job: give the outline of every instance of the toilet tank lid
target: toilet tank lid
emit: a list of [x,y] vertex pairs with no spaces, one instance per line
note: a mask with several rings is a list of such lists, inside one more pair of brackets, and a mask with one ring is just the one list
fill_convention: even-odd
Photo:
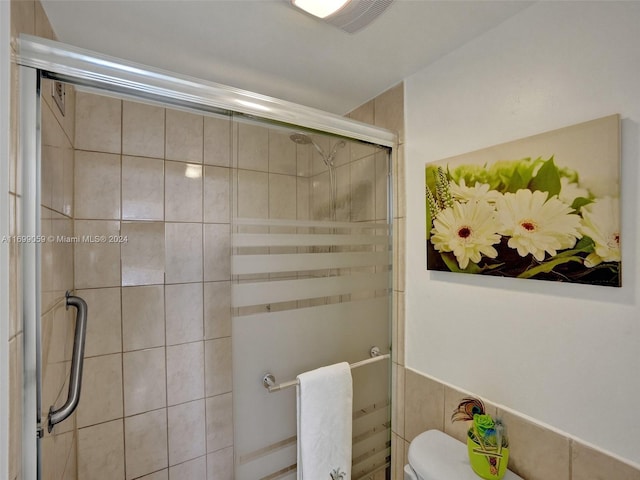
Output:
[[[478,480],[478,476],[472,470],[468,459],[467,448],[465,444],[438,430],[429,430],[417,436],[410,444],[408,455],[409,463],[422,480]],[[523,480],[508,470],[502,480]]]

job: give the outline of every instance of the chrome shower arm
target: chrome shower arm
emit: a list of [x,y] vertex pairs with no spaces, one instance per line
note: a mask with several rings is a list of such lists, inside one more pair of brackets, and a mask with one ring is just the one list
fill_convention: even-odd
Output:
[[332,167],[334,166],[333,161],[334,160],[336,155],[339,148],[343,148],[346,144],[345,141],[341,140],[334,145],[330,153],[326,158],[325,156],[325,161],[328,165]]

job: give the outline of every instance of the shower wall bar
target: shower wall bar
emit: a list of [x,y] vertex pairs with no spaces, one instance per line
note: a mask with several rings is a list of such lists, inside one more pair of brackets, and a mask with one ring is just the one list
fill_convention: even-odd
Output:
[[[289,388],[299,384],[299,380],[294,380],[286,382],[279,384],[275,384],[275,378],[273,374],[267,373],[263,378],[262,382],[264,387],[271,393]],[[349,365],[351,369],[359,368],[359,367],[390,358],[390,354],[384,354],[375,356],[369,359],[364,360]]]

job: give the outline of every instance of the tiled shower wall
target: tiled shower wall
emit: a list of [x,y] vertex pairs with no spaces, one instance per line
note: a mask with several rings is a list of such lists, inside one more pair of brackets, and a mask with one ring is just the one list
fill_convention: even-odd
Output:
[[[79,92],[76,99],[75,176],[75,289],[88,302],[89,314],[82,399],[77,414],[78,479],[231,479],[233,462],[229,246],[231,119],[217,118]],[[83,236],[97,237],[95,244],[83,240]]]
[[386,128],[398,134],[398,148],[394,150],[391,160],[392,164],[393,195],[392,204],[393,230],[393,300],[392,323],[392,384],[391,453],[392,457],[391,478],[395,480],[403,480],[402,469],[404,464],[405,452],[403,436],[404,416],[404,380],[405,376],[404,359],[404,267],[405,263],[404,246],[405,214],[404,168],[404,85],[401,83],[389,89],[351,112],[348,116],[352,119]]
[[[205,116],[79,92],[76,98],[75,173],[75,285],[77,293],[87,301],[90,311],[82,402],[77,413],[78,479],[116,478],[229,479],[233,477],[232,379],[230,307],[230,212],[231,182],[237,182],[237,214],[242,217],[295,219],[322,218],[327,211],[328,177],[324,164],[311,146],[299,147],[288,138],[291,132],[223,117]],[[337,156],[344,219],[370,221],[386,219],[386,192],[387,169],[386,156],[360,144],[349,144]],[[103,237],[96,243],[88,243],[84,237]]]

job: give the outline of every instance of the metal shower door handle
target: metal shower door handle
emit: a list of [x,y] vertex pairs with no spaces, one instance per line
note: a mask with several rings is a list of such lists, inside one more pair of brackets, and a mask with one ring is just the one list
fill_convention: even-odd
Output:
[[65,295],[67,308],[70,306],[76,307],[77,311],[75,326],[74,340],[68,393],[67,398],[63,406],[56,410],[51,405],[48,416],[48,432],[50,433],[55,425],[63,421],[73,413],[77,406],[79,401],[81,389],[86,331],[87,315],[87,304],[82,298],[70,295],[68,290]]

